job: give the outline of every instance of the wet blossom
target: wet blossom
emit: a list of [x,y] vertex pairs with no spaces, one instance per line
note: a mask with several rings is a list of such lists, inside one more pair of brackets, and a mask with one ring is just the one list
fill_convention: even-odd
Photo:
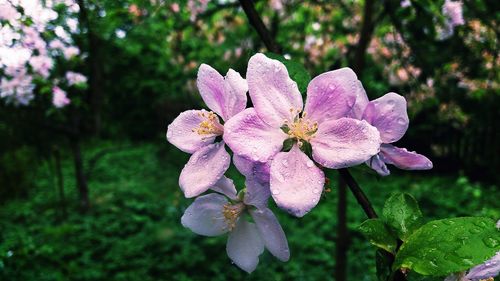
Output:
[[61,108],[66,106],[66,105],[70,104],[70,101],[68,97],[67,98],[67,93],[58,87],[56,86],[52,88],[53,92],[53,96],[52,101],[53,105],[57,108]]
[[206,191],[221,178],[230,165],[230,157],[225,148],[224,142],[215,142],[216,138],[224,135],[224,127],[219,117],[225,122],[244,109],[246,105],[247,82],[235,71],[230,69],[224,77],[211,67],[203,63],[198,70],[197,86],[203,100],[211,111],[201,110],[190,110],[182,112],[168,127],[167,134],[167,140],[181,150],[192,155],[180,174],[179,184],[186,197],[194,197]]
[[[270,196],[269,189],[248,178],[245,183],[246,189],[238,194],[232,180],[223,177],[210,188],[219,193],[212,193],[198,197],[186,210],[181,219],[183,225],[198,234],[206,236],[218,236],[228,233],[226,252],[230,259],[239,267],[249,273],[255,270],[259,262],[259,257],[263,252],[265,248],[273,255],[281,261],[288,261],[290,256],[287,239],[276,217],[267,206],[268,197]],[[248,221],[245,217],[247,213],[254,222]]]
[[415,152],[408,151],[404,148],[399,148],[391,144],[401,139],[408,129],[409,121],[406,102],[405,98],[395,93],[389,93],[375,100],[369,102],[366,95],[359,96],[355,106],[357,112],[352,116],[366,121],[378,129],[382,142],[379,153],[371,158],[366,164],[382,176],[391,174],[386,165],[390,164],[405,170],[427,170],[433,167],[432,162],[426,157]]
[[[296,83],[290,78],[287,69],[281,62],[268,58],[262,54],[255,54],[248,63],[247,78],[249,91],[254,107],[246,109],[227,121],[225,125],[224,140],[236,155],[257,162],[265,163],[272,160],[270,168],[270,186],[272,195],[278,206],[299,217],[303,216],[318,203],[324,186],[324,173],[313,161],[324,167],[335,169],[347,167],[362,163],[378,153],[381,141],[377,129],[365,121],[347,117],[352,110],[358,95],[364,91],[359,80],[351,69],[345,68],[324,73],[314,78],[309,84],[307,90],[307,99],[305,107]],[[292,146],[289,151],[283,151],[285,141]],[[312,150],[312,160],[305,152],[309,146]]]

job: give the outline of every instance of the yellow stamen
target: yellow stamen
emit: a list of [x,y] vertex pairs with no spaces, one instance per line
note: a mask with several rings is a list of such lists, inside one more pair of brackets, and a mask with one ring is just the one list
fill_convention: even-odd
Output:
[[236,225],[236,223],[238,219],[241,214],[245,209],[245,205],[242,202],[234,204],[228,203],[223,206],[223,210],[224,220],[225,220],[228,227],[228,230],[231,231]]
[[218,135],[222,135],[223,133],[223,127],[219,122],[218,116],[215,113],[211,112],[201,112],[200,111],[199,116],[204,119],[202,120],[197,128],[192,130],[192,131],[197,133],[200,135],[209,135],[213,134]]
[[291,138],[296,138],[300,147],[303,141],[309,142],[314,135],[318,128],[318,123],[306,119],[307,113],[303,112],[301,117],[299,117],[298,112],[292,124],[285,122],[289,129],[287,133]]

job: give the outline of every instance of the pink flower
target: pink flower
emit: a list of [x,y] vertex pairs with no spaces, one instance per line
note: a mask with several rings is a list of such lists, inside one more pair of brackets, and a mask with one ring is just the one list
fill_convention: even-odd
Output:
[[409,126],[409,120],[406,108],[406,102],[405,98],[395,93],[389,93],[373,101],[368,101],[367,95],[363,93],[357,99],[351,116],[366,121],[378,129],[382,142],[379,153],[365,163],[383,177],[390,174],[386,164],[390,164],[405,170],[425,170],[433,168],[432,162],[426,157],[417,153],[408,151],[404,148],[399,148],[391,144],[402,138]]
[[66,78],[70,86],[72,85],[79,84],[83,84],[87,82],[87,77],[79,73],[68,71],[66,74]]
[[50,74],[50,70],[52,69],[53,65],[53,61],[50,57],[46,56],[34,56],[30,58],[29,62],[34,71],[43,77],[47,79]]
[[0,20],[4,20],[9,21],[20,19],[21,15],[10,3],[6,2],[2,3],[0,3]]
[[[223,177],[210,188],[217,192],[198,197],[186,210],[181,219],[183,226],[198,234],[206,236],[217,236],[228,233],[226,251],[231,260],[239,267],[249,273],[255,270],[259,262],[259,257],[263,252],[265,248],[273,255],[281,261],[288,261],[290,256],[288,244],[285,234],[273,212],[267,206],[267,202],[270,195],[269,189],[248,178],[245,183],[246,190],[242,199],[238,196],[232,180]],[[245,219],[244,214],[250,215],[254,222],[250,222]]]
[[72,46],[68,46],[70,47],[67,47],[62,50],[63,52],[64,57],[68,60],[80,54],[80,50],[76,47]]
[[70,100],[67,97],[67,95],[65,91],[56,86],[54,86],[52,90],[53,90],[53,96],[52,101],[53,105],[57,108],[61,108],[66,106],[66,105],[70,104]]
[[[350,114],[360,91],[364,91],[354,72],[348,68],[327,72],[315,77],[309,84],[307,90],[308,95],[305,106],[296,84],[289,76],[286,68],[281,62],[268,58],[262,54],[255,54],[248,63],[247,76],[249,94],[255,108],[249,108],[237,114],[226,122],[223,139],[236,155],[253,161],[265,163],[272,160],[270,168],[270,184],[272,195],[278,206],[299,217],[303,216],[318,203],[323,189],[325,177],[322,170],[316,166],[313,160],[325,167],[335,169],[347,167],[362,163],[378,153],[381,141],[377,129],[366,122],[346,117]],[[282,151],[284,140],[293,145],[290,151]],[[308,147],[312,148],[312,160],[301,150]]]
[[178,13],[180,11],[180,7],[178,3],[174,3],[170,5],[171,10],[175,13]]
[[403,8],[410,7],[411,5],[411,1],[409,0],[403,0],[400,2],[400,6]]
[[197,85],[201,96],[205,103],[212,111],[200,110],[190,110],[182,112],[168,127],[167,134],[167,140],[181,150],[192,155],[182,171],[179,180],[179,184],[185,196],[189,198],[200,195],[211,187],[223,176],[230,164],[230,156],[225,149],[224,142],[214,143],[215,138],[224,134],[224,126],[220,123],[219,116],[226,122],[246,107],[247,82],[235,71],[230,68],[225,78],[214,69],[206,64],[202,64],[198,71]]
[[12,103],[16,105],[28,105],[29,103],[34,97],[33,93],[34,85],[32,82],[32,78],[27,72],[25,68],[18,69],[10,67],[6,68],[6,74],[12,76],[12,79],[2,78],[0,85],[0,98],[5,98],[7,102]]

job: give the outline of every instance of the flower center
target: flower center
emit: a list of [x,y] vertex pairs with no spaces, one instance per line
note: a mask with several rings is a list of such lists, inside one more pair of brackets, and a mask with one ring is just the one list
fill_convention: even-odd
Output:
[[245,205],[241,202],[234,204],[228,203],[223,206],[223,211],[224,219],[228,227],[228,230],[231,231],[235,226],[238,219],[241,214],[245,209]]
[[299,146],[303,146],[303,142],[308,142],[311,140],[318,129],[318,123],[310,121],[311,120],[306,119],[308,113],[304,112],[300,115],[300,110],[290,109],[291,113],[296,113],[293,123],[291,123],[287,120],[284,121],[284,125],[282,126],[282,130],[289,135],[289,138],[296,139]]
[[197,128],[193,129],[192,131],[197,133],[200,135],[211,135],[213,134],[218,135],[222,135],[224,131],[223,127],[219,122],[218,116],[214,113],[210,111],[211,112],[201,112],[197,114],[204,120],[200,122],[200,123]]

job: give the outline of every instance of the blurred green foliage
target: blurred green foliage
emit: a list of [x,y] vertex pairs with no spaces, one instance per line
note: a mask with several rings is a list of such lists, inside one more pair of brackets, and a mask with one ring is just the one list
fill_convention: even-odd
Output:
[[[276,212],[287,235],[292,254],[290,262],[280,263],[266,251],[261,257],[260,266],[250,276],[232,265],[225,252],[226,237],[207,238],[197,235],[181,226],[180,217],[192,200],[184,198],[178,186],[177,179],[181,169],[187,159],[187,155],[164,143],[95,142],[87,147],[87,160],[95,159],[90,177],[92,209],[88,215],[79,215],[75,202],[76,192],[71,159],[63,159],[63,174],[69,210],[67,218],[63,218],[53,170],[48,164],[36,165],[36,185],[25,199],[8,201],[0,210],[0,280],[229,280],[333,280],[336,227],[336,199],[335,184],[331,186],[332,191],[325,194],[319,205],[304,218],[296,219],[283,212]],[[497,199],[500,195],[498,187],[471,183],[464,177],[452,177],[402,172],[382,179],[366,173],[364,169],[357,169],[354,174],[380,213],[384,202],[394,190],[412,193],[419,201],[424,216],[429,219],[470,215],[496,218],[500,217]],[[375,275],[375,250],[357,229],[365,216],[353,197],[349,195],[348,216],[350,246],[348,276],[349,280],[373,280]],[[241,189],[244,179],[232,168],[229,172]],[[336,184],[336,172],[328,176]]]

